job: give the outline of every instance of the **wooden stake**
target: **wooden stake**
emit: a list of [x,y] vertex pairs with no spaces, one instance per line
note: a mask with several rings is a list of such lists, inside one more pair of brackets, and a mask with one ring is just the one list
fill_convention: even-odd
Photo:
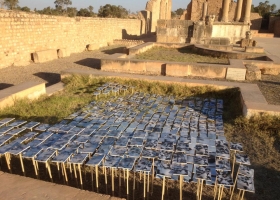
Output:
[[180,200],[184,199],[183,198],[182,192],[183,188],[182,187],[183,181],[183,177],[181,174],[180,176],[179,179],[180,177],[179,183],[180,181]]
[[46,166],[48,170],[51,181],[52,179],[52,175],[50,166],[48,162],[46,162]]
[[162,193],[162,200],[164,200],[165,186],[165,177],[164,175],[163,180]]
[[149,182],[150,180],[149,176],[149,172],[147,172],[147,193],[149,193],[149,188],[150,190],[149,186],[150,186]]
[[127,195],[129,195],[129,169],[127,169]]
[[239,190],[238,197],[238,199],[240,199],[242,190]]
[[22,171],[25,177],[25,170],[22,156],[22,153],[19,154],[22,170]]
[[67,183],[68,183],[68,178],[66,169],[65,164],[66,163],[62,163],[62,165],[64,172],[64,176]]
[[151,193],[153,193],[154,179],[154,166],[155,162],[154,164],[154,158],[153,158],[152,171],[152,189]]
[[202,178],[201,183],[200,187],[201,185],[200,192],[200,200],[202,199],[202,195],[203,185],[204,180]]
[[232,199],[234,192],[237,181],[237,179],[239,172],[240,165],[239,165],[236,177],[234,183],[234,184],[232,188],[230,200],[232,200]]
[[232,178],[234,174],[235,163],[236,157],[235,159],[236,151],[234,151],[233,158],[232,172]]
[[143,192],[144,196],[144,200],[146,197],[146,175],[144,171],[143,175],[144,173],[144,192],[143,190],[144,194]]
[[200,186],[200,179],[197,179],[197,199],[199,199],[199,198],[200,194],[199,196]]
[[111,168],[112,172],[112,193],[114,193],[114,168]]
[[77,180],[77,175],[76,168],[75,164],[73,164],[73,168],[75,177]]
[[9,153],[5,153],[6,162],[9,170],[11,171],[10,162]]
[[81,164],[78,164],[79,173],[80,177],[80,183],[82,187],[83,185],[83,183],[81,169]]
[[104,167],[105,169],[105,183],[107,187],[107,171],[106,167]]
[[59,178],[60,180],[60,169],[58,161],[57,164],[56,162],[57,166]]
[[98,166],[96,164],[95,168],[96,174],[96,184],[97,192],[99,187],[98,182]]
[[245,189],[244,191],[243,189],[242,194],[241,200],[243,200],[245,192]]
[[34,157],[33,156],[32,161],[34,168],[35,174],[37,177],[38,179],[38,174],[37,167],[36,166]]
[[133,190],[135,190],[135,171],[134,171],[133,184]]

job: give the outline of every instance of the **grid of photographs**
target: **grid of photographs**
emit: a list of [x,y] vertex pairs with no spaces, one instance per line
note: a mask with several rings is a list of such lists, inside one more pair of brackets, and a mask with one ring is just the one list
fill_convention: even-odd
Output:
[[[241,164],[239,170],[238,187],[250,191],[254,190],[253,183],[254,171],[246,166],[251,164],[248,156],[239,153],[244,151],[242,144],[227,141],[224,132],[223,117],[223,99],[193,97],[178,99],[172,96],[165,96],[135,92],[131,93],[134,87],[112,83],[107,83],[97,88],[93,95],[96,100],[101,95],[107,95],[111,93],[116,95],[112,100],[104,102],[95,100],[83,108],[67,117],[59,123],[53,125],[30,122],[8,118],[0,120],[0,153],[22,153],[23,158],[34,159],[39,162],[56,162],[78,164],[84,164],[90,166],[101,166],[152,173],[150,169],[154,169],[155,176],[159,178],[168,177],[174,180],[178,180],[178,176],[184,176],[184,182],[196,181],[200,179],[206,180],[206,184],[211,185],[216,182],[221,185],[229,186],[233,185],[231,174],[230,155],[230,150],[236,152],[236,162]],[[115,94],[126,91],[127,95],[119,96]]]

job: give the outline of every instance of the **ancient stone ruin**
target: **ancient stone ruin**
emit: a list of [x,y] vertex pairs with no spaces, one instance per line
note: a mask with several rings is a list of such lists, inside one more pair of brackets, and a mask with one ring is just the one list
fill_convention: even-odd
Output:
[[[202,44],[207,44],[211,43],[211,40],[215,40],[224,41],[220,44],[223,45],[234,44],[246,36],[246,32],[250,31],[251,21],[251,10],[252,0],[239,0],[235,2],[228,0],[219,1],[215,0],[192,0],[185,13],[185,20],[173,20],[166,16],[164,16],[157,14],[165,11],[170,8],[171,1],[169,1],[166,7],[159,6],[159,1],[153,1],[149,1],[147,5],[147,9],[151,10],[150,16],[157,15],[158,19],[156,27],[154,23],[155,18],[151,19],[151,32],[157,31],[157,42],[178,43],[184,43],[188,42]],[[149,23],[148,17],[145,21]],[[156,6],[156,2],[157,2],[158,6]]]

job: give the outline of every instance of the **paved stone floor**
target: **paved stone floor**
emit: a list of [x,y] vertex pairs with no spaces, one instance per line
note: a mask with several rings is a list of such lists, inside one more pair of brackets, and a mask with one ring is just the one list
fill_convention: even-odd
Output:
[[259,46],[264,47],[265,51],[268,55],[271,55],[275,56],[276,59],[274,61],[278,63],[280,63],[280,38],[254,38],[257,42],[257,46]]
[[37,199],[44,200],[48,200],[52,199],[57,200],[85,200],[89,199],[94,200],[117,200],[120,198],[111,197],[107,195],[103,195],[78,189],[63,185],[60,185],[48,182],[41,181],[34,179],[16,175],[0,172],[0,199],[3,200],[20,200],[18,199],[25,200]]

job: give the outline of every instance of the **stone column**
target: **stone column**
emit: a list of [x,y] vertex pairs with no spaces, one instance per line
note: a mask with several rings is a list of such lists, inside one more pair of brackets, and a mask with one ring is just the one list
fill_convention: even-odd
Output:
[[244,23],[250,23],[251,19],[250,18],[251,10],[252,0],[247,0],[246,3],[245,13],[244,18]]
[[230,0],[223,0],[223,11],[222,20],[220,21],[224,22],[228,22],[228,16],[229,10]]
[[243,0],[238,0],[237,3],[237,8],[235,21],[239,22],[241,20],[241,16],[242,10]]
[[206,2],[208,1],[204,2],[203,7],[203,11],[202,20],[205,21],[207,14],[208,6],[208,2]]

